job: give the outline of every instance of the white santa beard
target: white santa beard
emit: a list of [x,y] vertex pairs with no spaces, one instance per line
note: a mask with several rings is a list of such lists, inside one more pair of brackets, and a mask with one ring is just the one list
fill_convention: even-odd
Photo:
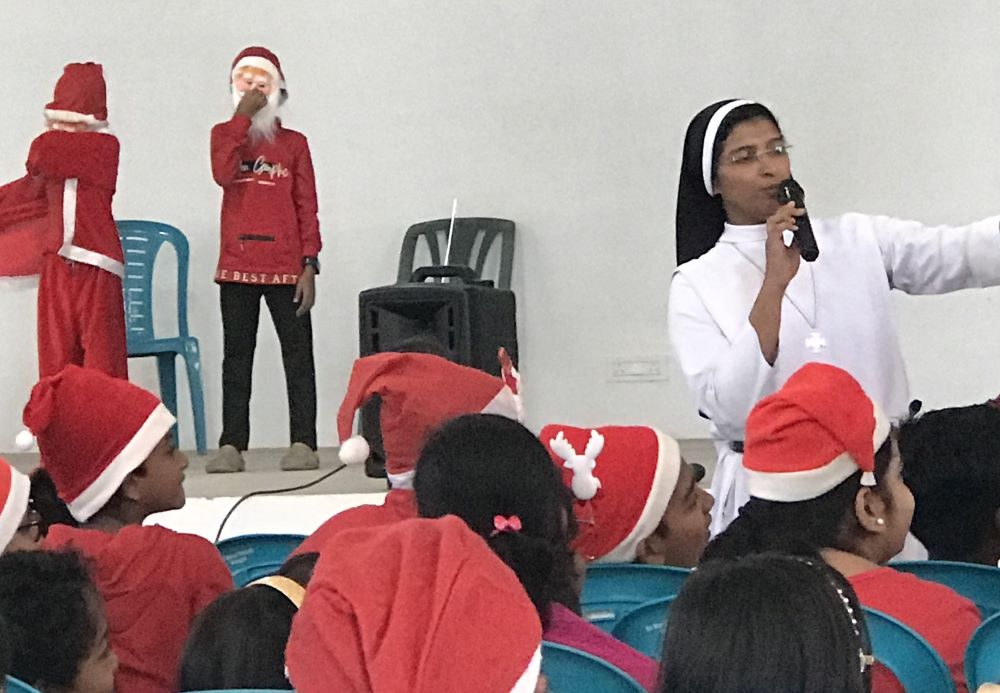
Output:
[[[275,89],[268,97],[266,105],[253,116],[249,132],[250,138],[252,142],[263,140],[273,140],[276,132],[280,108],[280,89]],[[238,107],[245,93],[233,87],[232,92],[234,107]]]

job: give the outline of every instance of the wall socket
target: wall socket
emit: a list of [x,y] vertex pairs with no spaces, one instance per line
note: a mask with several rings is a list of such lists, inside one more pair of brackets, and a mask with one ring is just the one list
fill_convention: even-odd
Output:
[[669,370],[670,366],[669,359],[666,355],[652,356],[623,357],[611,359],[609,380],[613,382],[648,382],[669,380]]

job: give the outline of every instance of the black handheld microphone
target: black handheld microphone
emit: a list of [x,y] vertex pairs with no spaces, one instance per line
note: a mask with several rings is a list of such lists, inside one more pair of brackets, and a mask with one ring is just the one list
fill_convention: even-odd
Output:
[[[814,262],[819,257],[819,250],[811,226],[808,213],[796,218],[796,223],[798,230],[794,232],[800,251],[802,259],[808,262]],[[788,179],[779,184],[777,196],[779,202],[783,205],[793,201],[797,209],[805,209],[804,191],[800,184],[792,178]]]

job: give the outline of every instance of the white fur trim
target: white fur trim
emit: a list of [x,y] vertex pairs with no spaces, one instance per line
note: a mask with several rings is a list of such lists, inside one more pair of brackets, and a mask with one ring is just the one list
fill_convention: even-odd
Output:
[[63,244],[58,254],[67,259],[103,269],[121,278],[124,277],[124,264],[114,259],[99,253],[74,245],[77,202],[77,191],[78,179],[72,178],[64,180],[63,201]]
[[63,248],[71,247],[74,241],[77,200],[77,188],[78,180],[74,178],[64,180],[63,201]]
[[78,522],[86,522],[107,503],[122,484],[127,476],[144,462],[167,432],[175,425],[176,419],[161,402],[151,413],[123,449],[108,465],[91,485],[68,505],[70,512]]
[[231,73],[231,79],[244,67],[254,67],[263,70],[269,74],[277,87],[281,89],[285,88],[285,84],[276,65],[270,61],[262,57],[254,56],[246,56],[238,61]]
[[745,469],[747,489],[750,496],[766,500],[784,502],[797,502],[816,498],[831,490],[859,470],[853,457],[845,451],[827,464],[814,469],[801,471],[780,473],[766,472]]
[[387,479],[390,485],[394,489],[413,490],[413,481],[415,477],[415,470],[412,470],[397,474],[387,473]]
[[873,411],[875,420],[875,424],[873,434],[873,445],[876,453],[889,437],[891,432],[891,424],[888,418],[880,407],[873,402]]
[[678,482],[681,465],[681,453],[679,445],[673,438],[653,429],[656,434],[658,443],[658,457],[652,485],[643,510],[634,528],[615,548],[594,562],[599,563],[629,563],[634,561],[637,555],[638,545],[655,531],[661,521]]
[[82,123],[94,127],[107,127],[107,121],[101,120],[90,114],[86,114],[72,111],[53,109],[44,109],[44,116],[49,120],[59,121],[71,123]]
[[341,462],[348,465],[362,464],[367,460],[370,454],[370,448],[369,444],[365,438],[359,435],[355,435],[342,442],[338,451],[338,456]]
[[703,142],[702,161],[702,170],[705,189],[710,196],[714,196],[714,186],[712,182],[712,166],[714,141],[722,121],[731,111],[738,107],[755,103],[748,100],[735,100],[720,107],[712,116],[709,121]]
[[10,466],[11,482],[11,487],[7,498],[0,512],[0,554],[4,551],[15,535],[28,507],[30,492],[30,482],[27,476]]
[[522,422],[524,418],[524,414],[523,399],[519,394],[515,394],[510,388],[505,385],[503,387],[480,412],[484,414],[493,414],[503,416],[507,418]]
[[539,645],[528,664],[527,668],[512,688],[510,693],[534,693],[540,676],[542,659],[541,646]]

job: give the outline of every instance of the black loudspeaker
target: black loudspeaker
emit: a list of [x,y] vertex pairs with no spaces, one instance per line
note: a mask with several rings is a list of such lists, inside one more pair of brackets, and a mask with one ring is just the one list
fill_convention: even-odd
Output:
[[[466,268],[435,267],[416,270],[413,283],[386,286],[365,290],[359,294],[359,332],[361,357],[396,349],[402,343],[417,337],[429,337],[440,343],[447,359],[499,376],[500,370],[497,353],[501,346],[507,350],[516,367],[518,360],[515,296],[512,291],[493,288],[492,283],[470,280]],[[384,457],[380,427],[379,402],[374,398],[361,411],[360,432],[369,442],[372,453],[366,465],[366,474],[377,477],[384,476]],[[452,277],[451,283],[421,283],[426,277]]]

